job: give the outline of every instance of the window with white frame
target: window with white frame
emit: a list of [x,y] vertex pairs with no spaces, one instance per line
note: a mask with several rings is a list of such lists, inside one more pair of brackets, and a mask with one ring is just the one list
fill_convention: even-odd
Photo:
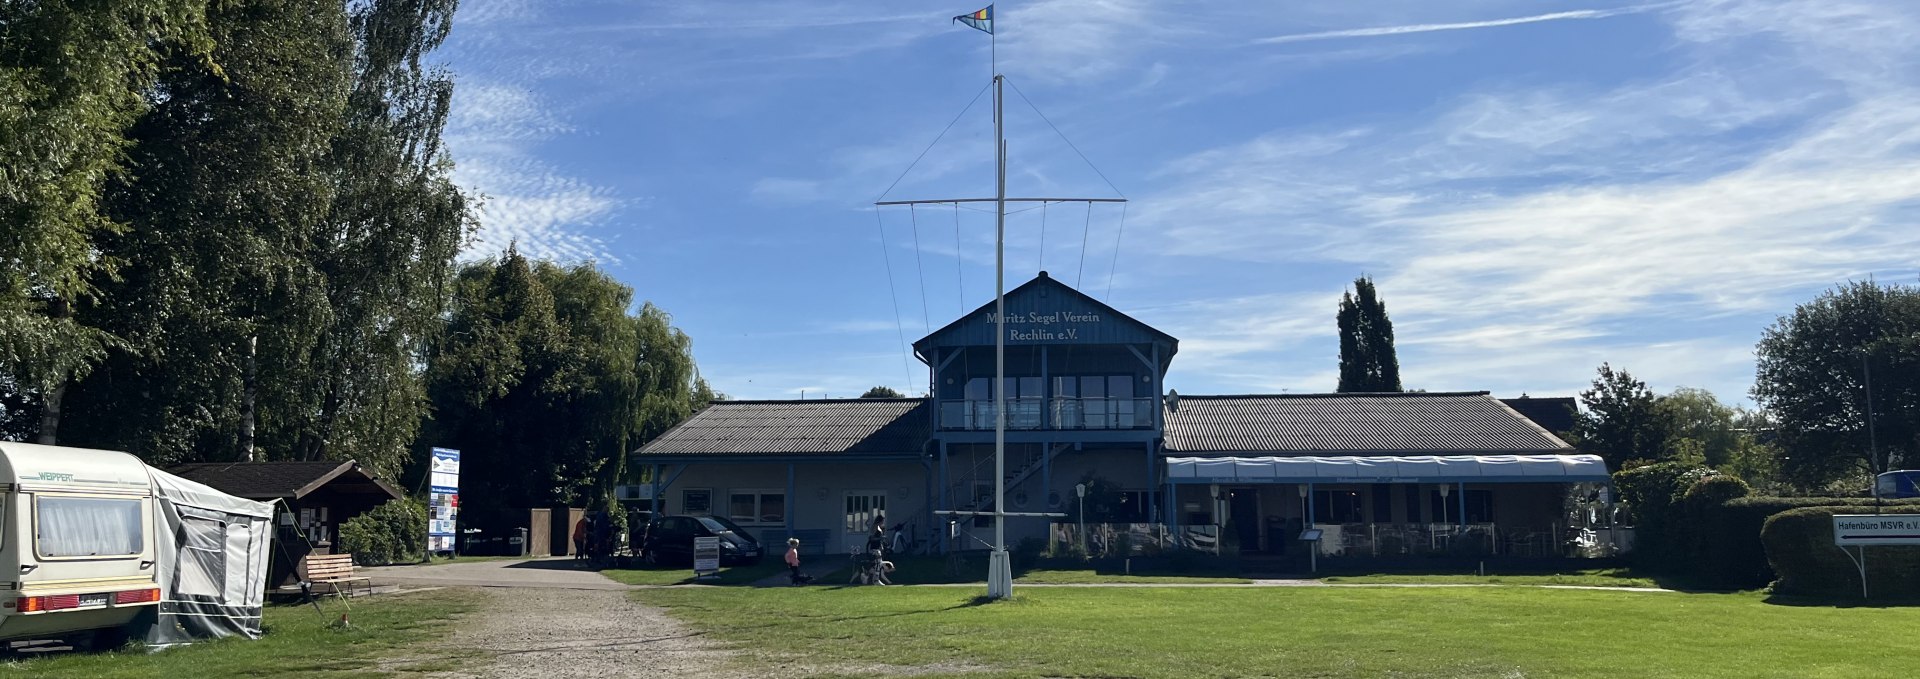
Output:
[[786,496],[784,491],[759,489],[734,489],[729,492],[728,516],[735,522],[744,525],[775,525],[784,524],[786,519]]
[[712,514],[712,489],[685,489],[682,496],[681,511],[684,514],[698,516],[707,516]]

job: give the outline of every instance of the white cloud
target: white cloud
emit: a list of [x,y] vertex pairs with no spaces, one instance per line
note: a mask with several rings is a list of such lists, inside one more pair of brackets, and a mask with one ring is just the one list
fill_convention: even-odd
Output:
[[1255,41],[1260,44],[1273,44],[1347,38],[1388,36],[1432,32],[1499,27],[1551,21],[1599,19],[1626,14],[1648,11],[1656,6],[1635,7],[1604,10],[1578,10],[1482,21],[1401,25],[1290,34],[1265,38]]
[[[1690,5],[1669,15],[1685,50],[1679,67],[1666,75],[1604,90],[1571,87],[1488,89],[1459,97],[1425,123],[1410,126],[1378,121],[1338,130],[1284,130],[1172,161],[1161,172],[1167,188],[1138,205],[1145,249],[1186,262],[1229,261],[1373,270],[1395,318],[1409,387],[1575,390],[1601,361],[1610,360],[1657,384],[1708,386],[1727,398],[1741,398],[1751,377],[1752,336],[1728,335],[1723,321],[1754,329],[1823,286],[1876,273],[1911,272],[1920,234],[1911,224],[1920,214],[1920,89],[1887,68],[1911,56],[1912,17],[1889,5],[1740,2]],[[1187,333],[1181,360],[1252,385],[1283,378],[1282,352],[1333,354],[1331,298],[1320,295],[1244,324],[1207,323]],[[1788,62],[1746,57],[1776,51],[1784,45],[1796,53]],[[1882,32],[1906,29],[1898,41]]]
[[472,77],[456,85],[451,116],[444,137],[455,162],[454,181],[477,196],[480,227],[461,255],[464,260],[493,256],[513,243],[527,256],[571,262],[594,260],[617,262],[604,240],[586,232],[624,203],[612,189],[589,183],[534,157],[536,147],[542,141],[574,131],[555,105],[526,88]]

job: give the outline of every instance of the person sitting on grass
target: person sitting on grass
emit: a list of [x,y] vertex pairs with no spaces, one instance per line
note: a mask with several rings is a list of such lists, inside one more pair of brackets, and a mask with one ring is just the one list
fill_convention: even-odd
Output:
[[812,580],[811,576],[802,573],[800,567],[800,559],[798,549],[800,542],[797,538],[788,538],[788,549],[785,555],[785,561],[790,569],[791,584],[796,585],[806,584]]

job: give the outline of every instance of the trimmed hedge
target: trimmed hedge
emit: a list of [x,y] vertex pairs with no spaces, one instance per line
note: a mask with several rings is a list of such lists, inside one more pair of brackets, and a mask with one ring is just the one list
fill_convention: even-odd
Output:
[[[1761,534],[1768,560],[1779,576],[1773,587],[1776,594],[1847,599],[1860,597],[1860,582],[1855,564],[1833,543],[1832,516],[1836,514],[1872,514],[1876,509],[1871,506],[1793,508],[1767,519]],[[1882,547],[1867,548],[1869,600],[1920,600],[1920,547]],[[1920,516],[1910,509],[1899,514]]]
[[[1713,588],[1748,589],[1763,587],[1775,579],[1776,573],[1770,564],[1761,535],[1764,526],[1770,517],[1791,510],[1806,508],[1855,506],[1862,502],[1862,498],[1804,497],[1742,497],[1700,509],[1693,531],[1699,536],[1691,572],[1701,578],[1700,585]],[[1920,507],[1920,501],[1904,500],[1887,502],[1887,506]]]
[[339,531],[339,551],[352,553],[357,564],[371,566],[418,562],[422,560],[427,540],[427,511],[422,503],[409,499],[392,500],[341,524]]

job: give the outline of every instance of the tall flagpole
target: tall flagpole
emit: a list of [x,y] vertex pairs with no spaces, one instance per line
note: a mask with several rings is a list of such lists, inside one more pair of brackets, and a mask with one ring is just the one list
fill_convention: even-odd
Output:
[[1006,549],[1005,526],[1005,445],[1006,401],[1005,342],[1006,338],[1004,272],[1006,173],[1007,152],[1004,136],[1002,77],[996,72],[993,78],[996,140],[996,321],[995,332],[996,375],[995,390],[995,538],[990,560],[988,596],[993,599],[1005,599],[1012,595],[1010,560]]
[[[994,531],[988,581],[988,598],[1005,599],[1012,596],[1012,575],[1004,522],[1010,516],[1045,518],[1064,518],[1066,514],[1051,512],[1009,512],[1005,511],[1006,470],[1005,457],[1007,413],[1005,345],[1007,338],[1005,303],[1005,220],[1007,203],[1092,202],[1126,202],[1125,198],[1009,198],[1006,191],[1008,154],[1004,131],[1004,77],[997,71],[997,37],[991,48],[993,71],[993,116],[995,129],[996,175],[995,197],[876,201],[875,206],[960,203],[993,201],[996,207],[994,328],[995,334],[995,381],[993,389],[995,474],[993,507]],[[976,509],[964,510],[939,509],[931,513],[936,515],[976,517],[990,514]],[[973,28],[995,35],[990,23],[984,28],[971,17],[963,15],[954,19],[964,20]]]

